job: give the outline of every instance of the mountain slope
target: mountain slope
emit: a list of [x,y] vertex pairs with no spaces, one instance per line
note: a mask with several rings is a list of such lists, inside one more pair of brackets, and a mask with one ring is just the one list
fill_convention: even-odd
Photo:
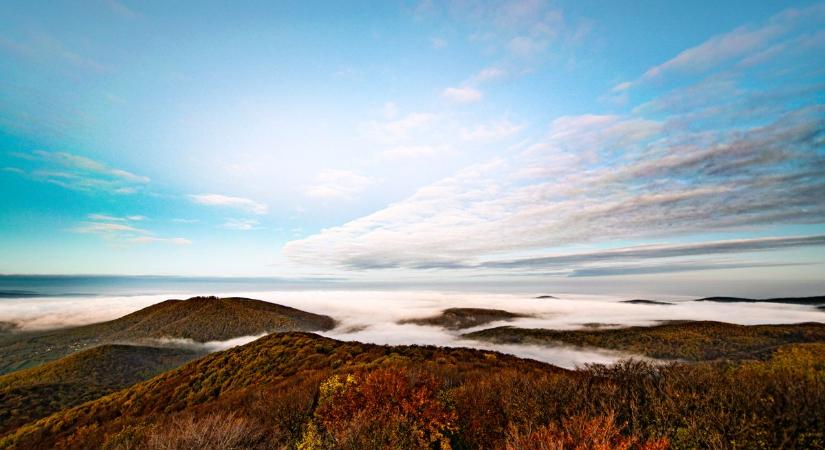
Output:
[[467,338],[498,343],[542,345],[556,346],[561,343],[585,347],[603,348],[630,352],[655,358],[700,361],[719,359],[742,359],[765,358],[774,349],[781,345],[794,343],[825,342],[825,324],[815,322],[786,325],[755,325],[749,326],[709,321],[675,321],[658,325],[608,329],[565,330],[527,329],[504,326],[463,334]]
[[153,345],[157,345],[156,339],[165,338],[190,339],[197,342],[204,342],[281,331],[317,331],[331,329],[336,324],[332,318],[258,300],[238,298],[195,297],[187,300],[169,300],[143,309],[115,320],[79,327],[38,332],[7,333],[0,336],[0,374],[31,367],[66,356],[76,351],[106,343],[139,342],[147,341]]
[[[307,380],[317,382],[333,373],[376,367],[397,367],[442,368],[461,371],[480,366],[491,368],[519,368],[525,373],[554,373],[562,370],[546,364],[514,357],[467,349],[409,346],[390,347],[352,342],[342,342],[306,333],[280,333],[266,336],[249,344],[206,356],[175,370],[161,374],[151,380],[39,421],[31,426],[21,428],[15,436],[0,444],[0,448],[13,445],[29,448],[51,448],[84,427],[105,428],[115,430],[148,418],[153,420],[178,412],[191,410],[226,401],[244,403],[239,399],[263,396],[267,392]],[[96,439],[88,436],[82,439]]]
[[190,350],[119,345],[104,345],[79,352],[38,367],[0,376],[0,435],[27,422],[105,395],[179,366],[204,354]]
[[381,346],[337,341],[306,333],[272,334],[246,345],[206,356],[129,388],[31,423],[0,439],[0,449],[105,448],[119,449],[206,448],[448,448],[613,448],[659,450],[671,443],[673,448],[824,448],[825,424],[825,344],[799,344],[778,348],[768,360],[728,364],[709,363],[661,365],[629,361],[613,367],[594,366],[570,372],[542,363],[479,350],[412,346]]

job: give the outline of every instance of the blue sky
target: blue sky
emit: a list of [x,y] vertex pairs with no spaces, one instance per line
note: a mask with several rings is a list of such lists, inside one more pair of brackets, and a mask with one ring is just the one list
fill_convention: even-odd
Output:
[[354,280],[500,280],[504,282],[682,284],[731,280],[825,289],[825,149],[825,3],[766,1],[688,2],[545,2],[536,0],[428,2],[133,2],[122,0],[4,2],[0,35],[0,273],[153,274],[231,276],[331,276]]

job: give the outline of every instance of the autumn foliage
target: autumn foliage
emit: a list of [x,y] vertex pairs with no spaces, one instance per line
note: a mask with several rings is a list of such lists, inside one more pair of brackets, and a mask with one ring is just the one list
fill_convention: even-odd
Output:
[[315,413],[315,423],[319,425],[327,437],[325,441],[330,447],[343,448],[450,448],[449,436],[457,431],[455,411],[450,409],[440,397],[446,394],[443,384],[429,373],[395,369],[378,369],[373,371],[343,376],[335,375],[320,384],[319,403]]
[[337,341],[306,333],[287,333],[269,336],[246,346],[210,355],[135,386],[29,424],[0,439],[0,448],[205,449],[209,448],[296,449],[471,449],[582,450],[610,449],[643,450],[709,448],[750,448],[825,449],[825,344],[796,344],[777,348],[768,360],[664,365],[631,360],[610,366],[593,366],[570,372],[541,363],[478,350],[414,346],[381,346]]

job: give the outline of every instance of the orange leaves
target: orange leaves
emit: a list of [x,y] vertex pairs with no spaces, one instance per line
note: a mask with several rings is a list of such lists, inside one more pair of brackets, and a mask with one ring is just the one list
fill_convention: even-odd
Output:
[[614,414],[610,413],[599,417],[589,418],[583,415],[579,415],[564,419],[561,426],[552,423],[529,432],[523,432],[513,427],[509,429],[506,450],[663,450],[669,447],[668,439],[660,439],[642,442],[632,437],[624,436],[621,432],[621,427],[616,425]]
[[333,376],[322,383],[319,396],[319,404],[315,414],[316,419],[336,446],[349,446],[423,448],[437,445],[443,448],[449,448],[448,436],[455,431],[456,414],[439,399],[440,383],[430,374],[418,373],[405,369],[378,369],[368,373],[352,374],[345,376]]

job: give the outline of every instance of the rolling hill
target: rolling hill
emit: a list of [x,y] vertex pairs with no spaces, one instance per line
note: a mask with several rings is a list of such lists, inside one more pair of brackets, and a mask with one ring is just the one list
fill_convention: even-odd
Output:
[[495,448],[609,448],[657,450],[667,448],[822,448],[825,438],[825,344],[797,344],[779,347],[767,360],[732,364],[710,363],[661,365],[630,360],[612,367],[594,366],[571,372],[535,361],[479,350],[414,346],[383,346],[337,341],[304,332],[272,334],[243,346],[208,355],[126,389],[30,423],[0,439],[0,449],[106,448],[110,449],[219,448],[400,448]]
[[0,377],[0,435],[27,422],[111,393],[181,365],[204,354],[192,350],[121,345],[101,345],[34,368],[18,371]]
[[583,347],[592,347],[623,351],[660,359],[675,359],[691,361],[703,361],[721,359],[733,360],[765,358],[776,348],[782,345],[796,343],[825,342],[825,324],[816,322],[786,325],[754,325],[750,326],[708,321],[672,321],[660,325],[602,329],[560,330],[528,329],[504,326],[463,334],[467,338],[497,343],[543,345],[555,346],[561,343]]
[[448,308],[438,315],[431,317],[411,319],[407,319],[400,322],[401,324],[410,323],[419,325],[440,326],[452,330],[456,330],[474,327],[496,321],[509,320],[526,316],[522,314],[518,314],[496,309],[470,308]]
[[37,332],[13,332],[0,335],[0,374],[31,367],[60,358],[80,350],[107,343],[147,343],[151,345],[159,345],[158,339],[167,338],[190,339],[196,342],[220,341],[238,337],[281,331],[317,331],[331,329],[336,324],[332,318],[258,300],[239,298],[195,297],[187,300],[169,300],[150,306],[115,320],[78,327]]

